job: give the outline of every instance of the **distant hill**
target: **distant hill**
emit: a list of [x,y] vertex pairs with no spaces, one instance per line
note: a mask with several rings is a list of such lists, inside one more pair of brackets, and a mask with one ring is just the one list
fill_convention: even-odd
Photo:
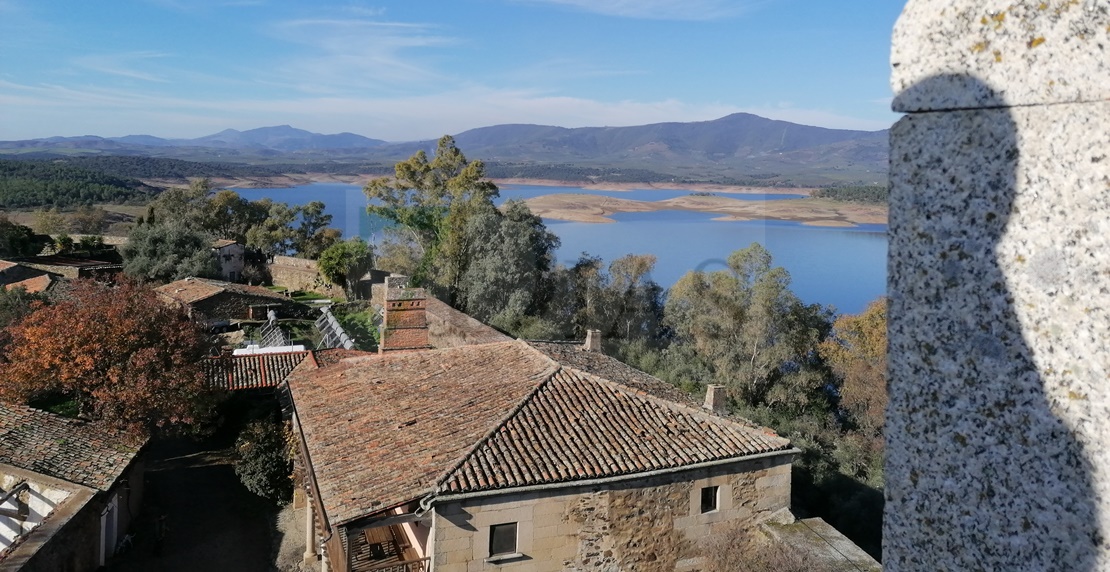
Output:
[[273,127],[266,127],[243,131],[228,129],[216,134],[185,141],[186,146],[241,149],[255,147],[279,151],[292,152],[310,150],[349,149],[366,149],[385,145],[385,141],[373,139],[350,133],[327,135],[317,134],[285,125]]
[[[455,135],[457,143],[469,158],[486,160],[493,176],[605,181],[660,182],[673,181],[779,185],[886,184],[888,146],[886,130],[873,132],[819,128],[740,113],[709,121],[680,123],[674,122],[626,127],[595,127],[573,128],[520,124],[497,125],[469,130]],[[388,163],[403,159],[420,149],[434,151],[435,140],[391,143],[350,133],[323,135],[285,125],[240,131],[231,129],[196,139],[164,139],[147,135],[107,138],[87,136],[0,142],[0,155],[12,158],[40,158],[109,155],[158,157],[229,164],[300,165],[310,171],[314,164],[328,164],[332,172],[337,164]]]

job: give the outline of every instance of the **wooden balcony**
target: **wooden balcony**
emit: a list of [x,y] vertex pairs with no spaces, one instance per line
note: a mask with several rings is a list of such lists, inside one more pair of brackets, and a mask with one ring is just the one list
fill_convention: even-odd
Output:
[[430,558],[420,558],[415,550],[410,546],[407,536],[398,526],[384,526],[365,530],[348,536],[351,572],[428,572]]

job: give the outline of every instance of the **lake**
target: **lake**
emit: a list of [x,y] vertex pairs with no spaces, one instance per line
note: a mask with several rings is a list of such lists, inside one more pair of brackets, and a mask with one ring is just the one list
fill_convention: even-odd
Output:
[[[657,255],[658,261],[652,278],[667,288],[688,271],[696,269],[709,271],[723,269],[729,253],[758,241],[773,254],[774,264],[786,268],[792,277],[791,289],[806,303],[832,304],[842,313],[857,313],[886,291],[886,225],[865,225],[854,228],[812,227],[790,222],[768,221],[713,221],[717,215],[684,210],[613,214],[614,224],[577,223],[545,219],[549,229],[560,237],[562,243],[556,254],[560,263],[572,265],[584,251],[609,261],[629,253]],[[248,200],[267,198],[291,204],[304,204],[315,199],[325,203],[327,213],[333,215],[333,225],[343,231],[345,237],[358,235],[372,242],[379,235],[385,223],[365,213],[366,198],[357,184],[319,183],[297,187],[278,189],[234,189]],[[636,200],[662,200],[688,195],[693,191],[668,190],[599,191],[568,187],[507,185],[501,189],[501,201],[557,193],[598,194]],[[800,195],[782,194],[757,195],[727,194],[732,198],[747,200],[789,200]]]

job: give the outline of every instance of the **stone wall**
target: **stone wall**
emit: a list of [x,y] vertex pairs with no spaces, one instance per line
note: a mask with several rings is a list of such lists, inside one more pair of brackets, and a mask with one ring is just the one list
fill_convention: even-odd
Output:
[[280,318],[314,318],[319,315],[313,311],[301,308],[291,300],[284,300],[280,298],[225,291],[191,304],[195,311],[210,319],[243,319],[266,320],[266,307],[271,307],[276,310]]
[[1110,568],[1110,458],[1110,351],[1110,145],[1110,4],[1103,1],[910,0],[895,29],[892,54],[894,109],[908,114],[892,128],[889,275],[890,400],[887,415],[886,503],[883,553],[885,570],[1101,570]]
[[[698,544],[716,528],[736,523],[756,525],[778,510],[789,507],[791,476],[790,454],[781,456],[590,487],[572,487],[455,501],[436,505],[432,535],[434,569],[438,572],[472,572],[480,570],[614,572],[669,572],[698,570],[702,563]],[[498,562],[487,562],[490,525],[517,522],[517,550],[522,556]],[[701,488],[719,486],[718,510],[701,512]]]
[[316,261],[312,260],[285,256],[274,256],[273,261],[268,268],[274,285],[284,287],[292,291],[313,292],[333,298],[346,299],[343,289],[324,280],[319,274]]

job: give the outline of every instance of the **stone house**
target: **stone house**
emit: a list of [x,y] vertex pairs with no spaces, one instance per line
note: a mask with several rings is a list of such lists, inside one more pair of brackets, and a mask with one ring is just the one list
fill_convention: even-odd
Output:
[[125,435],[98,423],[74,420],[24,406],[0,402],[0,569],[28,572],[81,572],[95,570],[104,565],[124,539],[133,515],[138,514],[143,488],[143,468],[139,456],[141,444],[131,444]]
[[227,281],[236,282],[241,281],[246,264],[245,257],[245,246],[233,240],[225,239],[213,240],[211,247],[212,254],[216,260],[220,277]]
[[177,303],[188,307],[196,319],[211,320],[240,320],[244,319],[261,320],[266,318],[268,310],[273,309],[284,316],[299,314],[298,305],[290,299],[265,288],[201,278],[189,277],[155,288],[161,298],[169,303]]
[[309,559],[319,545],[325,570],[357,572],[382,569],[441,572],[500,569],[526,571],[563,570],[694,571],[703,565],[698,541],[720,527],[758,524],[789,508],[792,458],[799,451],[773,432],[713,410],[716,393],[711,393],[707,409],[672,386],[581,344],[512,340],[427,350],[409,350],[343,359],[327,365],[305,358],[286,382],[294,428],[300,440],[298,461],[308,499]]
[[69,279],[89,278],[94,279],[110,279],[115,275],[122,272],[122,264],[114,262],[81,258],[63,255],[46,255],[39,256],[10,259],[0,266],[0,272],[9,267],[13,263],[23,267],[35,270],[40,274],[49,273]]

